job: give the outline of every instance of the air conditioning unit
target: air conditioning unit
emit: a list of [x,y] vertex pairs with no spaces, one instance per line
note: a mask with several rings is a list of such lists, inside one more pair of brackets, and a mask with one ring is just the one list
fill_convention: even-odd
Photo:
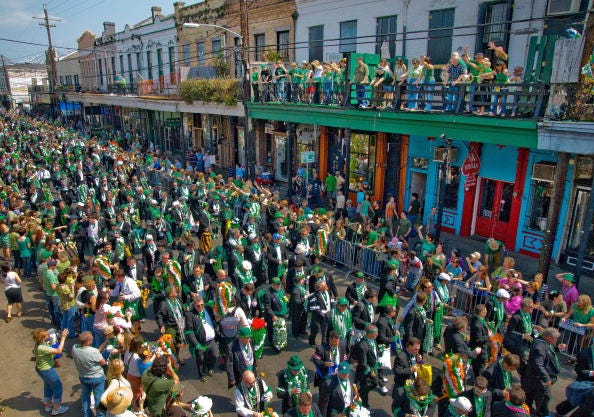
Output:
[[554,182],[555,176],[556,165],[549,163],[537,162],[539,163],[534,163],[533,167],[532,176],[532,180],[540,181],[545,182],[550,182],[550,183]]
[[[436,147],[434,150],[434,154],[433,161],[436,162],[445,162],[445,160],[447,149],[446,147]],[[449,162],[455,162],[457,159],[457,148],[453,147],[452,146],[449,150],[448,158]]]
[[561,14],[574,13],[579,11],[580,4],[580,0],[549,0],[548,7],[548,15],[556,15]]

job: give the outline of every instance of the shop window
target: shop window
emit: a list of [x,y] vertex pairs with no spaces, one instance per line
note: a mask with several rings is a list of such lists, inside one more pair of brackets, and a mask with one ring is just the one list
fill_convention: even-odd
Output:
[[446,173],[445,184],[445,190],[444,207],[453,210],[457,210],[458,204],[458,194],[460,179],[460,168],[457,166],[450,166]]
[[423,169],[427,169],[428,167],[429,160],[427,158],[417,157],[413,157],[412,162],[412,167],[414,168]]
[[375,164],[376,146],[376,136],[360,133],[351,133],[350,149],[349,186],[352,191],[358,190],[361,184],[367,185],[367,189],[372,190],[374,185]]
[[289,31],[278,31],[277,34],[277,51],[280,57],[284,60],[289,60]]
[[546,229],[547,222],[553,189],[553,183],[538,181],[532,181],[530,191],[530,199],[527,224],[530,229],[541,231],[545,231]]

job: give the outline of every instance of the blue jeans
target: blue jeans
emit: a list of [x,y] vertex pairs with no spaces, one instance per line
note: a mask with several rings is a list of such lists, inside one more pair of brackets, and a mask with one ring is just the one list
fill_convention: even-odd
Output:
[[[98,405],[101,397],[105,389],[105,376],[94,378],[86,378],[80,377],[81,386],[82,416],[85,417],[92,417],[93,415],[90,406],[90,397],[93,393],[95,401],[95,404]],[[96,417],[103,417],[106,415],[96,407]]]
[[[507,105],[506,107],[508,88],[501,88],[500,91],[501,95],[492,95],[491,100],[491,113],[496,114],[510,114]],[[501,105],[501,111],[497,112],[498,103],[499,99],[501,99],[500,103]],[[495,91],[500,87],[495,87],[493,91]]]
[[32,276],[33,264],[33,260],[31,256],[27,256],[29,257],[21,257],[21,259],[23,266],[24,271],[23,272],[23,276],[25,279],[33,277]]
[[93,332],[93,330],[94,314],[81,314],[80,317],[80,322],[81,332],[88,331]]
[[50,369],[41,371],[37,369],[35,370],[44,382],[44,403],[48,403],[53,402],[54,405],[61,403],[62,399],[62,383],[58,374],[54,367]]
[[461,87],[457,86],[448,85],[446,88],[447,93],[446,95],[446,99],[445,110],[448,111],[455,111],[458,109],[456,108],[459,95],[460,88]]
[[97,348],[104,342],[105,338],[102,330],[94,328],[92,329],[94,337],[93,342],[93,347]]
[[478,88],[478,84],[471,84],[469,85],[468,86],[469,95],[468,102],[468,107],[469,111],[475,111],[476,107],[474,106],[474,102],[476,94]]
[[275,83],[277,100],[282,101],[284,102],[286,98],[285,97],[285,82],[283,81],[278,81]]
[[433,85],[436,82],[433,80],[429,80],[431,81],[426,81],[426,84],[433,84],[431,85],[427,85],[423,86],[425,105],[424,111],[430,111],[432,108],[433,92],[435,88]]
[[418,104],[418,100],[419,94],[418,95],[419,86],[414,84],[417,80],[416,78],[409,78],[406,85],[408,91],[406,95],[407,105],[405,106],[409,109],[416,109]]
[[61,318],[60,301],[58,296],[49,296],[46,294],[44,294],[49,313],[51,318],[52,324],[57,329],[61,329]]
[[367,92],[369,88],[367,85],[359,84],[357,85],[356,86],[356,94],[358,102],[359,105],[364,106],[369,106],[369,101],[365,99],[367,98]]
[[76,334],[74,327],[74,321],[77,311],[76,305],[67,310],[62,310],[61,325],[61,329],[68,329],[69,333],[69,338],[75,338]]

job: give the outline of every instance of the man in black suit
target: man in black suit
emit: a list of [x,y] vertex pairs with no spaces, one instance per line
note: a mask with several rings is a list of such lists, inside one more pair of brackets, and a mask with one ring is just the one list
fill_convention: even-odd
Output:
[[142,248],[142,254],[147,270],[148,277],[151,278],[154,276],[155,268],[157,267],[157,263],[160,258],[160,253],[157,247],[151,234],[147,234],[145,237],[145,244]]
[[330,294],[329,295],[327,284],[323,282],[316,283],[316,291],[308,298],[308,309],[311,313],[309,343],[311,346],[315,345],[316,339],[318,332],[321,333],[322,341],[323,345],[327,340],[329,325],[329,313],[332,308],[332,302]]
[[244,312],[247,318],[251,320],[256,316],[257,308],[258,310],[257,300],[255,296],[255,285],[252,283],[247,283],[240,289],[236,295],[236,305],[241,308]]
[[[394,331],[394,319],[396,315],[396,307],[392,305],[387,305],[375,324],[378,329],[378,336],[376,340],[380,351],[380,355],[387,351],[387,355],[391,350],[391,345],[394,341],[395,332]],[[381,381],[385,383],[389,381],[383,376],[383,368],[378,368],[378,376]]]
[[355,330],[354,339],[355,342],[364,335],[366,326],[371,323],[375,323],[375,309],[374,304],[377,300],[377,292],[373,289],[370,288],[365,291],[364,300],[355,304],[351,311],[352,315],[353,325]]
[[[274,333],[273,323],[281,319],[286,319],[289,313],[288,304],[286,300],[286,296],[283,289],[281,280],[278,276],[271,279],[271,285],[264,293],[262,310],[264,313],[264,317],[268,326],[268,337],[272,347],[275,351],[277,350],[273,343],[273,331]],[[286,330],[286,320],[285,322],[285,332]]]
[[242,376],[244,371],[249,370],[254,372],[256,371],[257,361],[254,355],[254,350],[251,341],[251,330],[245,326],[239,329],[236,339],[228,345],[227,351],[227,355],[225,360],[226,370],[228,381],[228,388],[235,386],[242,381]]
[[346,348],[340,339],[338,333],[334,331],[330,331],[328,337],[328,342],[320,345],[316,346],[314,354],[312,356],[312,360],[315,366],[314,386],[319,386],[319,396],[318,405],[323,416],[327,415],[329,399],[330,399],[332,377],[336,375],[339,364],[347,359]]
[[264,271],[264,265],[265,253],[262,246],[260,242],[260,236],[253,233],[248,235],[249,241],[246,247],[244,254],[244,259],[249,261],[252,265],[252,273],[256,281],[256,287],[266,282],[266,277]]
[[470,349],[480,348],[481,351],[472,362],[473,373],[475,377],[481,375],[482,372],[488,359],[489,331],[485,319],[487,312],[485,305],[479,303],[475,308],[475,313],[470,322],[470,340],[468,345]]
[[470,348],[465,339],[464,332],[468,324],[468,321],[466,317],[460,316],[462,317],[455,317],[450,325],[446,329],[444,332],[444,344],[446,353],[454,354],[458,354],[462,356],[466,359],[470,359],[474,360],[482,351],[481,347]]
[[145,282],[145,276],[144,265],[141,261],[137,261],[132,255],[126,259],[126,264],[124,268],[125,275],[137,281]]
[[217,344],[215,340],[216,336],[216,325],[214,313],[210,307],[205,306],[204,298],[198,295],[193,298],[193,305],[191,310],[185,312],[186,329],[185,331],[186,337],[189,343],[189,348],[191,355],[195,357],[199,380],[204,383],[214,372],[213,370],[219,355]]
[[365,281],[365,277],[364,273],[359,271],[355,273],[354,282],[348,286],[345,292],[345,296],[349,302],[351,306],[354,306],[355,304],[364,300],[364,295],[367,288]]
[[283,277],[288,265],[288,253],[285,244],[282,243],[282,236],[276,232],[272,237],[272,242],[266,254],[268,269],[268,276],[269,282],[274,277]]
[[488,389],[488,383],[487,379],[481,376],[476,376],[474,383],[474,387],[461,393],[460,396],[468,398],[473,406],[471,411],[467,415],[467,417],[491,417],[491,406],[492,400],[491,393]]
[[333,298],[338,297],[338,291],[333,279],[332,275],[326,273],[317,265],[313,267],[311,272],[312,274],[309,278],[308,285],[309,283],[309,291],[314,293],[316,283],[320,282],[324,282],[328,285],[328,290]]
[[197,264],[193,268],[191,273],[183,278],[182,283],[182,287],[184,296],[191,299],[197,295],[207,298],[207,294],[209,293],[212,277],[205,273],[203,265]]
[[305,276],[301,274],[297,275],[294,275],[295,282],[292,289],[290,301],[290,310],[292,334],[295,339],[307,335],[306,329],[307,325],[307,311],[305,307],[308,295],[307,289],[305,285]]
[[535,330],[543,330],[538,326],[532,326],[531,317],[534,307],[534,301],[530,298],[524,298],[521,302],[520,310],[512,315],[508,323],[503,345],[509,352],[516,354],[520,357],[521,363],[521,372],[527,363],[531,345],[535,337]]
[[331,393],[328,405],[328,410],[327,417],[336,417],[339,415],[348,415],[350,406],[355,400],[355,393],[350,378],[351,369],[349,361],[344,361],[339,364],[338,370],[338,374],[332,378],[332,382],[330,388]]
[[417,366],[423,363],[423,358],[420,352],[422,342],[418,338],[412,337],[408,339],[405,349],[397,353],[394,360],[393,370],[394,374],[394,389],[404,386],[407,380],[415,379],[417,374]]
[[522,377],[522,386],[526,393],[526,402],[530,407],[534,406],[534,416],[544,417],[549,415],[549,405],[551,398],[551,386],[556,383],[560,370],[560,364],[557,355],[558,348],[565,349],[565,345],[556,346],[561,333],[555,328],[550,327],[543,330],[539,338],[534,341],[531,347],[527,364],[526,369]]
[[506,354],[501,361],[495,361],[482,372],[482,376],[488,380],[488,388],[492,395],[492,401],[494,402],[504,400],[509,392],[509,390],[513,384],[521,383],[517,371],[520,366],[520,359],[518,355],[512,354]]
[[365,329],[365,336],[355,345],[351,354],[352,359],[357,361],[357,366],[355,374],[355,382],[359,387],[362,404],[365,408],[370,408],[369,403],[369,392],[377,387],[382,395],[387,394],[388,390],[378,376],[379,359],[377,345],[376,341],[378,333],[377,327],[373,324],[368,324]]
[[492,417],[526,417],[527,413],[522,408],[526,401],[526,393],[519,384],[513,384],[509,390],[509,400],[504,400],[493,402],[491,409],[491,413]]
[[[418,292],[414,297],[415,303],[404,316],[402,324],[404,331],[403,342],[406,344],[411,337],[415,337],[422,341],[424,340],[426,331],[430,329],[430,323],[428,323],[424,306],[427,299],[427,294],[424,292]],[[422,353],[428,353],[423,351],[422,351]]]

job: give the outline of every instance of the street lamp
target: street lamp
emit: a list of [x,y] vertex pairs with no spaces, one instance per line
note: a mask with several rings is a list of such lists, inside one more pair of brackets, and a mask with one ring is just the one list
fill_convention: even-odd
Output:
[[450,163],[450,150],[452,147],[453,139],[446,137],[445,133],[440,136],[444,143],[445,149],[444,158],[440,165],[439,191],[438,198],[438,206],[437,221],[434,239],[435,243],[440,241],[441,230],[443,218],[443,212],[446,192],[445,191],[448,170]]
[[236,32],[222,26],[214,24],[196,23],[184,23],[182,27],[189,28],[211,27],[226,31],[232,34],[237,37],[243,42],[243,36],[240,34]]

